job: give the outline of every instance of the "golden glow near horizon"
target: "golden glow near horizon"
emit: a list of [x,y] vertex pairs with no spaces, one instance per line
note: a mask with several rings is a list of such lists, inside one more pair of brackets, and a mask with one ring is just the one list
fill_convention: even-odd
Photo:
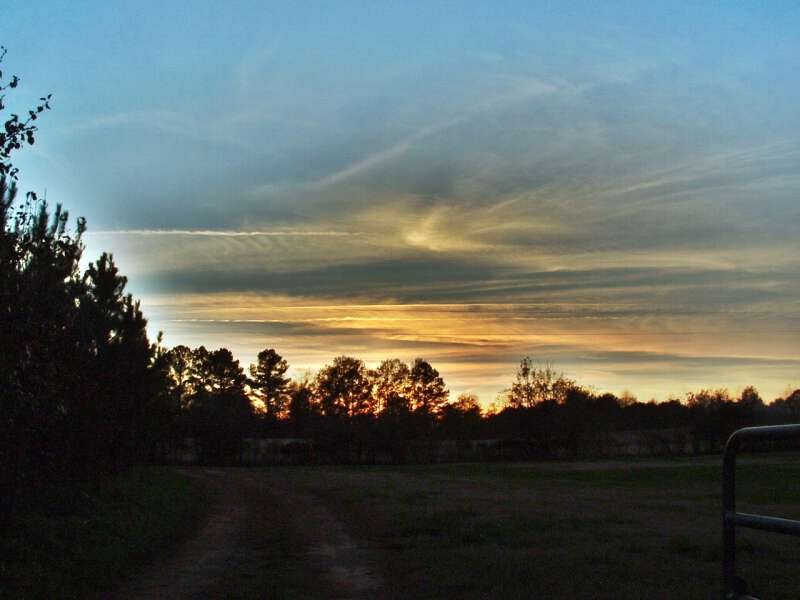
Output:
[[[263,346],[276,347],[290,362],[295,377],[307,370],[315,371],[338,354],[351,354],[375,367],[383,359],[397,357],[409,361],[418,356],[427,358],[440,370],[454,394],[464,391],[478,392],[485,407],[511,382],[518,359],[526,354],[552,364],[580,382],[602,391],[620,392],[629,388],[642,399],[663,399],[703,387],[727,386],[734,391],[755,382],[770,400],[788,387],[797,371],[793,355],[797,331],[755,329],[743,318],[738,333],[730,318],[673,318],[668,321],[608,314],[608,305],[502,304],[368,304],[337,302],[330,304],[294,304],[292,299],[256,294],[221,293],[204,295],[181,295],[146,298],[147,309],[159,315],[169,343],[230,347],[247,364]],[[784,373],[786,383],[765,386],[763,381]]]

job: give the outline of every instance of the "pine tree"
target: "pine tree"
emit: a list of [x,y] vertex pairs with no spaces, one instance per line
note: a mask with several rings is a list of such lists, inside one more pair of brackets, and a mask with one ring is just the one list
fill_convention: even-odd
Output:
[[268,348],[261,351],[257,357],[257,363],[250,365],[251,385],[258,393],[259,399],[263,402],[266,416],[270,418],[283,418],[287,410],[288,400],[287,390],[290,380],[284,376],[290,365],[274,349]]

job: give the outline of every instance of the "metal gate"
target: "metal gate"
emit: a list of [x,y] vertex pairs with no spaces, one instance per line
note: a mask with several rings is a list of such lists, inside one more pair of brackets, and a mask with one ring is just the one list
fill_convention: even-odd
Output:
[[785,440],[800,437],[800,424],[787,425],[756,427],[749,427],[738,430],[731,435],[727,442],[724,453],[723,464],[723,571],[724,592],[723,600],[743,600],[751,597],[747,595],[746,584],[736,573],[736,526],[796,536],[800,536],[800,521],[774,517],[735,512],[735,478],[736,456],[742,441],[749,440]]

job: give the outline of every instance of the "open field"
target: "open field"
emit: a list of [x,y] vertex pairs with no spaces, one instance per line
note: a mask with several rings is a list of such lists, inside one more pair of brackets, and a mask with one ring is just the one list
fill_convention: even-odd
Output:
[[[128,514],[116,498],[94,518],[90,509],[81,520],[71,517],[66,525],[52,525],[60,537],[46,544],[69,569],[58,577],[79,595],[123,598],[354,598],[375,600],[401,598],[603,598],[626,599],[719,598],[721,562],[719,459],[704,458],[667,461],[626,461],[405,466],[334,466],[254,468],[181,468],[174,472],[188,484],[181,489],[156,470],[170,491],[155,503],[147,501]],[[740,510],[800,518],[800,462],[792,456],[743,457],[738,471]],[[753,591],[762,599],[798,598],[797,539],[740,530],[740,566]],[[147,552],[148,544],[160,549],[176,529],[157,533],[156,524],[185,522],[191,516],[195,530],[169,552]],[[37,564],[29,597],[36,597],[35,589],[57,572],[59,564]],[[112,555],[132,544],[125,555],[140,561],[123,566]],[[140,514],[144,508],[174,513],[148,519]],[[78,539],[82,555],[70,557],[70,539]],[[124,514],[136,515],[136,523],[125,522]],[[202,506],[205,516],[197,520],[197,506]],[[175,497],[179,488],[192,499]],[[131,499],[142,495],[126,492]]]
[[[211,517],[193,546],[171,564],[149,574],[123,597],[225,596],[236,598],[529,598],[533,597],[633,599],[719,598],[721,562],[719,458],[666,461],[621,461],[532,464],[467,464],[388,467],[317,466],[250,469],[187,469],[182,472],[219,491]],[[740,509],[790,517],[800,517],[800,462],[791,456],[742,457],[739,470]],[[798,598],[796,539],[740,530],[740,562],[743,574],[762,598]],[[203,552],[212,556],[203,563]]]
[[[721,563],[720,524],[720,471],[716,460],[666,462],[552,465],[494,464],[358,468],[329,467],[263,470],[258,474],[274,491],[287,490],[312,496],[330,510],[363,545],[384,582],[384,596],[396,598],[711,598],[719,596]],[[744,575],[761,598],[797,598],[800,584],[797,574],[797,539],[740,530],[740,564]],[[790,517],[800,517],[800,464],[778,459],[764,465],[760,456],[755,462],[743,460],[739,469],[740,509]]]

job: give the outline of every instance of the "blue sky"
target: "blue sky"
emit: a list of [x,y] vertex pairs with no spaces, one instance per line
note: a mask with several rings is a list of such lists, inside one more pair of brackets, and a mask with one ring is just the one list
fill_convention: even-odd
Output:
[[800,152],[799,7],[794,3],[316,3],[72,3],[15,3],[3,13],[2,43],[10,49],[5,66],[24,80],[10,107],[25,107],[45,92],[55,94],[35,147],[18,156],[22,184],[89,219],[88,256],[112,249],[155,329],[164,329],[167,342],[229,346],[246,364],[265,346],[276,347],[299,372],[317,368],[341,352],[375,363],[382,358],[423,356],[439,367],[453,391],[476,391],[486,405],[511,381],[517,360],[528,354],[597,389],[663,398],[701,387],[757,385],[769,399],[800,383],[795,341],[800,330],[797,242]]

